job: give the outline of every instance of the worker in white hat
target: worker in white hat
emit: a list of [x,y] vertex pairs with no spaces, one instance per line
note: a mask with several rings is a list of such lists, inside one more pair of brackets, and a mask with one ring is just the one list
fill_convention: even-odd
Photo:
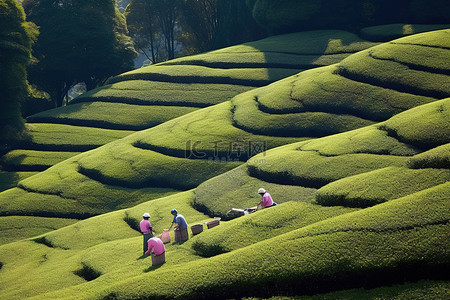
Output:
[[259,201],[257,205],[256,209],[257,211],[260,205],[261,205],[262,208],[265,208],[277,205],[277,203],[273,201],[271,196],[264,188],[260,188],[258,191],[258,194],[262,197],[261,201]]
[[143,243],[143,248],[144,254],[148,249],[148,240],[153,237],[153,232],[156,232],[153,228],[150,222],[149,223],[150,214],[146,212],[146,213],[143,214],[143,219],[140,223],[140,229],[143,235],[144,242]]

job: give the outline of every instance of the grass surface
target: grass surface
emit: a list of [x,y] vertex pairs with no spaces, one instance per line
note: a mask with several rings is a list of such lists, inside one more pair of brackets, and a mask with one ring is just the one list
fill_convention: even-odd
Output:
[[47,218],[41,217],[19,216],[8,216],[4,217],[0,217],[0,226],[2,229],[0,232],[0,245],[6,244],[33,236],[37,236],[72,224],[77,222],[79,220],[63,218]]
[[[264,87],[246,91],[228,101],[200,109],[209,100],[190,106],[198,110],[68,159],[36,175],[22,180],[16,188],[0,193],[0,220],[11,220],[11,228],[21,223],[23,216],[45,217],[85,219],[51,231],[35,236],[27,228],[20,237],[29,238],[0,245],[0,298],[11,299],[197,299],[288,296],[323,295],[339,299],[357,297],[366,289],[368,299],[417,296],[429,293],[440,300],[448,297],[447,278],[438,276],[448,269],[450,258],[448,236],[450,232],[448,149],[448,101],[446,63],[438,64],[445,56],[447,30],[408,37],[350,55],[342,62],[300,73]],[[243,78],[252,73],[243,71],[238,77],[230,56],[234,53],[239,66],[254,49],[269,49],[284,40],[291,49],[285,63],[298,54],[302,57],[351,51],[363,45],[347,35],[332,39],[329,31],[303,34],[312,39],[309,44],[293,47],[299,34],[239,46],[180,60],[180,65],[157,65],[163,76],[178,77],[168,71],[186,67],[185,71],[212,69],[211,65],[232,67],[221,71],[231,78]],[[150,221],[158,233],[170,226],[172,207],[184,215],[189,225],[203,224],[215,216],[223,217],[218,227],[207,229],[183,243],[167,243],[166,264],[151,267],[150,257],[142,256],[142,235],[136,230],[144,212],[150,212]],[[88,97],[104,97],[105,101],[96,105],[119,104],[141,106],[147,101],[153,105],[171,105],[159,99],[163,89],[171,89],[168,82],[155,95],[139,100],[133,95],[123,101],[106,91],[114,86],[119,92],[140,85],[138,81],[124,81],[96,91]],[[253,207],[261,199],[255,192],[261,187],[266,188],[280,205],[227,221],[228,209]],[[178,88],[190,86],[200,99],[206,88],[177,82]],[[419,84],[405,80],[418,72],[427,79]],[[191,100],[182,103],[174,90],[174,106],[180,108]],[[427,57],[421,46],[439,51]],[[76,140],[81,145],[86,142],[68,134],[64,141]],[[252,64],[263,64],[261,55],[256,55]],[[213,53],[220,53],[221,62],[214,61]],[[331,131],[313,134],[318,127]],[[90,106],[85,100],[71,105]],[[240,61],[238,52],[246,52]],[[414,53],[427,59],[416,59]]]

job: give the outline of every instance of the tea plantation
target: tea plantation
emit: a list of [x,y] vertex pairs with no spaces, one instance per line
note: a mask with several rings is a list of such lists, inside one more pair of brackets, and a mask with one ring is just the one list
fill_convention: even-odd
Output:
[[[444,299],[449,297],[450,236],[450,162],[450,29],[415,34],[376,44],[366,40],[380,41],[378,31],[372,28],[365,31],[365,40],[341,31],[317,31],[280,36],[171,61],[122,74],[114,78],[106,85],[76,98],[66,107],[40,113],[29,118],[29,126],[35,130],[27,149],[15,149],[2,158],[2,164],[17,176],[17,186],[0,193],[0,298],[5,299],[320,299]],[[150,257],[142,256],[142,237],[137,228],[143,212],[150,212],[151,222],[158,234],[170,226],[172,207],[184,215],[190,225],[203,224],[215,217],[223,218],[219,226],[208,229],[184,242],[166,244],[166,264],[152,267]],[[259,187],[264,187],[279,205],[236,218],[229,217],[229,209],[257,206]]]

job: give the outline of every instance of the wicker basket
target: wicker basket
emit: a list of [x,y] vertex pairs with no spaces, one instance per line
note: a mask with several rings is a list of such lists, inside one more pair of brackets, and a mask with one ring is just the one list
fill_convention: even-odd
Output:
[[159,265],[165,263],[165,252],[161,253],[163,254],[157,255],[153,254],[153,253],[151,254],[152,262],[152,266]]
[[209,229],[216,226],[220,224],[220,222],[221,218],[215,218],[214,220],[207,222],[206,223],[206,224],[208,228]]
[[203,225],[201,224],[196,224],[191,226],[191,230],[194,236],[195,235],[201,233],[203,230]]

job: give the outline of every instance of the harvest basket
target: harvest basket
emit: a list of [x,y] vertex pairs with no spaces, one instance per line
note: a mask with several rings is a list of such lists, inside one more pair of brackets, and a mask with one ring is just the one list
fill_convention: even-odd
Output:
[[206,223],[206,224],[208,228],[209,229],[216,226],[220,224],[220,222],[221,218],[215,218],[214,220],[207,222]]
[[194,236],[195,235],[201,233],[203,230],[203,225],[201,224],[196,224],[191,226],[191,230]]

